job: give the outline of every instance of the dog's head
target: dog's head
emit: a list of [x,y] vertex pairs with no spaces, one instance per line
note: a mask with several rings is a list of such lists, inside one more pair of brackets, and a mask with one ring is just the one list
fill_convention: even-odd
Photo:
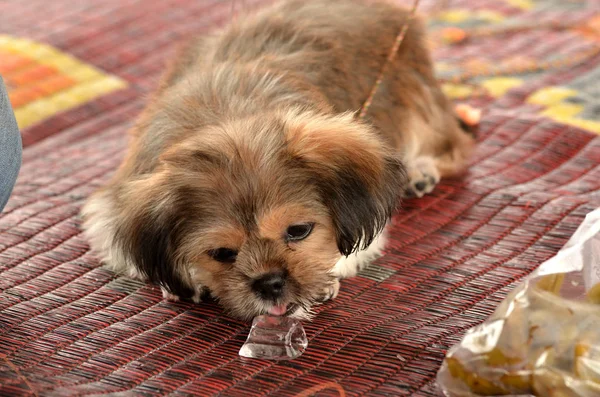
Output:
[[116,194],[121,205],[119,213],[114,216],[114,246],[150,280],[183,297],[190,296],[195,285],[204,285],[234,315],[247,319],[258,314],[302,307],[307,309],[333,281],[332,269],[340,257],[365,248],[383,228],[396,207],[405,178],[404,167],[368,126],[354,120],[350,114],[331,117],[296,111],[271,113],[203,128],[162,153],[159,166],[152,172],[121,186]]

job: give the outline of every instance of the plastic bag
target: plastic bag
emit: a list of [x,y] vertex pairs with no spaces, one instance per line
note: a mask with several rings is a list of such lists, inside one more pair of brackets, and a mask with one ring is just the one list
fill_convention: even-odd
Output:
[[460,343],[450,349],[438,373],[437,380],[444,394],[451,397],[496,396],[574,396],[593,397],[600,396],[600,208],[588,214],[573,236],[557,255],[545,262],[521,284],[511,292],[490,317],[482,324],[468,331]]

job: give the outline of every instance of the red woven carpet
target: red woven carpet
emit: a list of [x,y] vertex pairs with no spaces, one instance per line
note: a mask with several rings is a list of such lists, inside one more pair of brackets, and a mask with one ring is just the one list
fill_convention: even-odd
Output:
[[[387,255],[361,276],[343,283],[339,298],[319,308],[319,315],[306,328],[310,342],[306,353],[298,360],[281,363],[240,359],[237,354],[250,325],[227,317],[216,305],[162,302],[159,289],[112,275],[91,255],[79,229],[78,211],[85,197],[107,179],[122,157],[128,130],[178,37],[209,30],[230,18],[231,2],[213,0],[28,1],[0,2],[0,73],[7,79],[27,147],[20,179],[0,221],[0,396],[165,395],[294,396],[316,385],[338,384],[348,396],[437,396],[433,379],[447,348],[467,329],[484,320],[511,287],[562,246],[588,211],[600,206],[600,105],[599,1],[451,0],[442,10],[432,8],[434,1],[422,1],[422,11],[430,14],[435,57],[447,92],[458,101],[466,101],[484,110],[479,145],[466,178],[442,183],[430,197],[408,202],[397,217]],[[317,395],[336,396],[342,393],[331,385]],[[467,38],[459,42],[452,27],[461,27]]]

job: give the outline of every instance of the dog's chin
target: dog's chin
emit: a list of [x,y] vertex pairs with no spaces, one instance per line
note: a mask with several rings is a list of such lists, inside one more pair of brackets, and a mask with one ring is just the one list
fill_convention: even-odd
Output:
[[272,316],[285,316],[303,320],[310,320],[313,315],[310,305],[304,304],[303,305],[296,303],[290,303],[286,304],[271,304],[269,308],[265,312],[260,314],[268,314]]
[[274,316],[287,316],[300,319],[311,319],[312,315],[311,305],[294,303],[290,303],[288,304],[274,304],[267,310],[267,314]]
[[286,316],[303,320],[310,320],[314,316],[311,308],[315,303],[309,300],[301,301],[280,301],[276,302],[263,300],[258,298],[252,299],[244,299],[244,304],[240,304],[232,306],[222,299],[217,298],[223,306],[227,313],[237,318],[244,320],[252,320],[254,317],[262,315],[281,316]]

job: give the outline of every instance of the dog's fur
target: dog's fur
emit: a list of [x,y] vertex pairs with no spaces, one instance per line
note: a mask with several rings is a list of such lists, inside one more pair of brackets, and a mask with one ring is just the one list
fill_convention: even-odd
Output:
[[[385,243],[384,229],[404,191],[415,197],[430,192],[440,178],[462,172],[474,140],[460,128],[452,108],[434,76],[421,20],[413,20],[397,55],[377,93],[365,121],[358,121],[355,116],[370,90],[409,12],[381,1],[339,0],[287,1],[243,19],[213,35],[198,38],[185,45],[167,71],[155,95],[135,127],[127,156],[110,183],[91,197],[84,208],[84,225],[92,246],[115,270],[162,285],[166,296],[197,299],[205,288],[231,313],[245,319],[281,306],[298,316],[306,315],[315,302],[336,296],[340,278],[350,276],[379,255]],[[252,288],[257,279],[274,272],[283,276],[282,294],[267,300]],[[315,224],[311,234],[303,241],[291,241],[286,228],[299,223]],[[219,247],[237,251],[237,257],[223,263],[213,259]]]

